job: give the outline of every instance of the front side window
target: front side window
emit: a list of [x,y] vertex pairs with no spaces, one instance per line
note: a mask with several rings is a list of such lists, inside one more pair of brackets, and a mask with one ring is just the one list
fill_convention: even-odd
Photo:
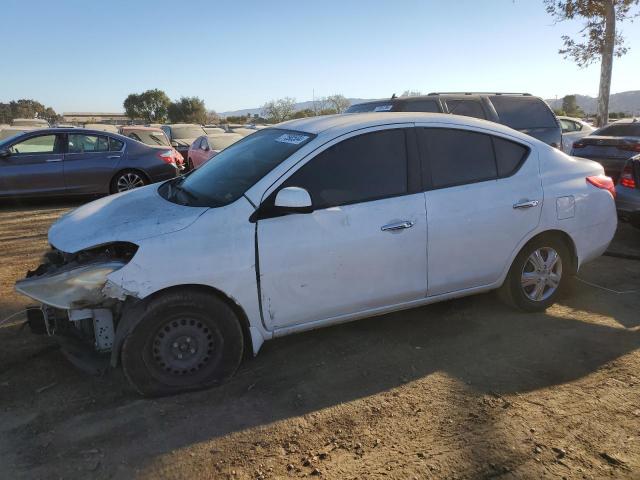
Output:
[[31,154],[35,154],[54,153],[58,151],[57,146],[56,135],[43,135],[39,136],[36,136],[15,144],[10,147],[10,151],[12,155]]
[[450,114],[460,115],[482,119],[486,118],[483,108],[479,101],[473,100],[447,100],[447,104],[448,108]]
[[257,182],[281,163],[314,138],[314,134],[296,131],[272,128],[267,128],[246,137],[230,146],[216,156],[216,161],[206,163],[186,176],[164,184],[158,192],[169,200],[189,205],[216,207],[227,205],[235,201]]
[[109,151],[109,143],[107,137],[93,135],[75,134],[68,134],[68,153],[85,153],[104,152]]
[[420,152],[422,158],[423,180],[423,189],[432,188],[436,189],[497,179],[513,175],[520,167],[530,151],[527,147],[514,142],[482,133],[463,130],[440,128],[420,128],[418,133]]
[[315,209],[320,209],[373,200],[407,193],[407,158],[405,134],[404,129],[393,129],[364,134],[342,141],[319,154],[298,170],[281,187],[292,186],[304,188],[309,192]]

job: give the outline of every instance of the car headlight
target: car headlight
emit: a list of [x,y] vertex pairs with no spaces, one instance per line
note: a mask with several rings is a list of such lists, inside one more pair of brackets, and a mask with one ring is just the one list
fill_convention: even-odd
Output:
[[17,282],[15,287],[17,291],[44,304],[63,309],[90,307],[101,303],[106,298],[102,292],[102,288],[105,284],[108,275],[124,266],[126,262],[118,261],[108,261],[106,262],[88,264],[39,276],[31,277]]

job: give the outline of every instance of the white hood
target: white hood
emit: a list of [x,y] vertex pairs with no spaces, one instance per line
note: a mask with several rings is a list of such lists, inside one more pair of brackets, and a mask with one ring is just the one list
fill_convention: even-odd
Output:
[[49,242],[52,246],[64,252],[73,253],[89,248],[116,241],[136,242],[148,238],[181,230],[192,224],[200,215],[206,211],[208,207],[189,207],[167,201],[158,194],[158,185],[155,184],[102,198],[82,206],[64,215],[50,228],[48,236]]

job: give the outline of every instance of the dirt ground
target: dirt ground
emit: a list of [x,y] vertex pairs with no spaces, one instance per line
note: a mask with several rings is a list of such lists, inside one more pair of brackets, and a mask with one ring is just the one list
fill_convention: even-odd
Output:
[[[17,320],[0,328],[0,478],[110,478],[253,479],[311,477],[337,479],[486,478],[561,479],[640,478],[640,261],[622,257],[640,255],[640,232],[622,224],[611,250],[623,256],[604,256],[584,268],[570,295],[543,314],[523,314],[508,309],[489,293],[267,342],[257,358],[246,362],[232,381],[217,389],[156,400],[141,399],[129,389],[119,369],[100,377],[90,377],[71,366],[48,338],[31,335]],[[52,221],[74,204],[58,203],[0,206],[0,320],[28,304],[13,292],[13,282],[36,264],[47,246],[46,232]]]

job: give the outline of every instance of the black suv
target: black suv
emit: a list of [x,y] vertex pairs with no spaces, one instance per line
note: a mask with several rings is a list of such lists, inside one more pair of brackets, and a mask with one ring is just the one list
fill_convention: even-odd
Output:
[[444,93],[431,93],[425,96],[405,97],[395,97],[385,100],[379,100],[352,105],[345,113],[378,112],[390,111],[447,113],[474,117],[500,123],[532,136],[556,148],[560,148],[561,142],[561,127],[550,107],[540,98],[527,93],[487,93],[465,92],[448,92]]

